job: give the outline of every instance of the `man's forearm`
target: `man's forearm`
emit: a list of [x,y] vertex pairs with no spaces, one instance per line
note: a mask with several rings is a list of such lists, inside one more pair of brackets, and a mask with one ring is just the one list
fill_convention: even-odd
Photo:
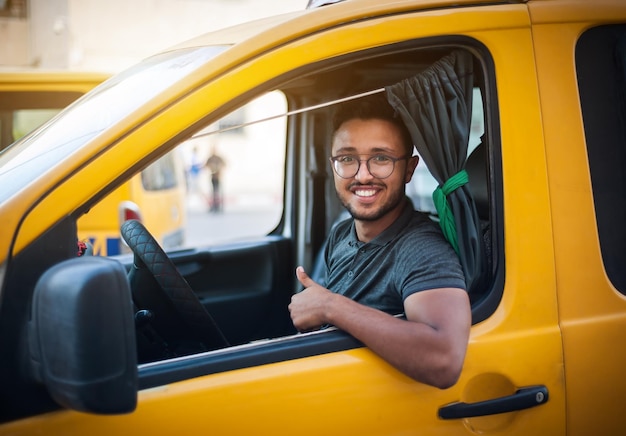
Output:
[[438,322],[439,317],[434,316],[433,325],[421,320],[410,319],[411,314],[407,314],[407,320],[400,319],[375,309],[360,304],[340,295],[333,294],[326,316],[329,323],[349,333],[361,341],[379,356],[404,373],[421,382],[441,388],[446,388],[456,383],[461,370],[467,345],[468,321],[461,319],[456,322],[452,320],[446,323]]

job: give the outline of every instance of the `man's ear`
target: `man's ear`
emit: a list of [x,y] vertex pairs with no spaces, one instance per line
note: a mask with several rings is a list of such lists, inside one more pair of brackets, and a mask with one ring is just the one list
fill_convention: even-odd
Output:
[[407,162],[406,172],[405,177],[405,184],[410,182],[414,173],[415,170],[419,162],[419,156],[416,155],[409,158]]

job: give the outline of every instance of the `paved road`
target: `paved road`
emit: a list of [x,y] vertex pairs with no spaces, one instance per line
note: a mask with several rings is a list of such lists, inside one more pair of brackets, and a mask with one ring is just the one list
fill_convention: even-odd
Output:
[[212,213],[205,210],[192,209],[188,211],[185,240],[187,246],[193,246],[208,245],[229,240],[235,240],[250,237],[254,237],[267,234],[277,225],[280,218],[280,210],[267,208],[252,211],[238,210],[230,210],[226,208],[224,212]]

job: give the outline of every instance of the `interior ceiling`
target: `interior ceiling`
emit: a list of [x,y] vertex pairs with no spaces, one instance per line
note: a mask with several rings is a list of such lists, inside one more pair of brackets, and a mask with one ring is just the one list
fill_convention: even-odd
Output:
[[314,66],[316,71],[302,75],[280,88],[293,96],[298,96],[302,104],[309,105],[377,89],[396,83],[404,79],[411,77],[430,66],[437,60],[449,53],[449,49],[407,51],[381,56],[370,56],[366,58],[355,59],[352,55],[352,59],[343,58],[331,63],[327,61]]

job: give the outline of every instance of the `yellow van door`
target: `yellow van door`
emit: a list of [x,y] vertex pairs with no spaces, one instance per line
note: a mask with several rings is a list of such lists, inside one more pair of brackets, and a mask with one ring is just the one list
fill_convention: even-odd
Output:
[[531,10],[534,23],[534,41],[545,131],[554,237],[559,309],[564,348],[568,435],[619,434],[624,433],[623,406],[626,381],[623,375],[626,364],[624,337],[626,330],[626,226],[626,192],[623,177],[625,167],[624,146],[626,119],[626,16],[616,3],[603,5],[604,12],[612,21],[597,25],[596,10],[576,8],[577,2],[571,2],[567,14],[545,2],[532,5]]

